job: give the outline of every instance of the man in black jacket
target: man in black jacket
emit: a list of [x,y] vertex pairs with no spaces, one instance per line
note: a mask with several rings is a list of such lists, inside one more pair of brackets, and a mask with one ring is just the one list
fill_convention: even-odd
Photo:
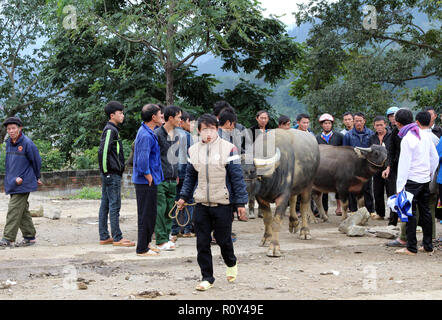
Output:
[[[384,220],[385,214],[385,204],[384,193],[385,191],[388,197],[396,193],[396,180],[393,175],[390,176],[386,179],[383,178],[381,172],[377,172],[373,177],[373,190],[375,202],[375,208],[376,214],[372,215],[372,219],[377,220]],[[388,151],[390,143],[391,132],[387,126],[387,120],[382,116],[377,116],[374,120],[374,124],[375,134],[371,138],[371,144],[384,145]],[[393,218],[394,214],[390,209],[390,222]]]
[[[316,135],[316,139],[319,144],[326,144],[336,146],[342,146],[343,142],[343,134],[334,131],[333,129],[334,117],[327,113],[320,116],[319,121],[322,131],[320,134]],[[342,207],[339,198],[338,194],[336,194],[337,208],[335,212],[338,216],[342,216]],[[324,209],[327,215],[328,207],[328,194],[324,193],[322,197],[322,201]]]
[[170,237],[172,226],[172,219],[167,215],[174,205],[176,196],[176,190],[178,179],[179,147],[179,143],[182,136],[176,129],[180,126],[182,111],[178,106],[168,106],[164,112],[164,116],[165,124],[154,131],[160,147],[161,161],[161,165],[164,177],[164,181],[158,185],[157,194],[157,217],[155,225],[155,232],[156,242],[158,249],[168,251],[175,250],[176,246]]
[[438,115],[434,108],[432,107],[428,107],[423,111],[426,111],[430,113],[431,117],[430,123],[430,127],[433,133],[439,138],[441,138],[442,134],[442,128],[439,126],[435,125],[435,120],[436,120]]
[[[99,211],[99,232],[101,245],[112,244],[115,246],[121,246],[130,247],[136,244],[129,240],[123,238],[119,225],[119,214],[121,206],[121,178],[125,168],[125,164],[122,142],[119,137],[119,132],[118,125],[124,122],[124,117],[123,106],[120,102],[112,101],[105,106],[104,110],[109,119],[102,133],[98,155],[99,166],[102,178],[102,194],[101,203]],[[110,219],[112,237],[109,236],[108,227],[108,214]]]

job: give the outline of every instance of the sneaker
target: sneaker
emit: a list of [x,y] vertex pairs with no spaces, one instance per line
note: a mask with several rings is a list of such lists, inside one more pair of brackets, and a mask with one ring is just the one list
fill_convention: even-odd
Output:
[[172,246],[170,241],[165,243],[164,243],[160,245],[157,245],[157,248],[161,251],[174,251],[176,247],[173,244]]
[[422,227],[421,226],[417,226],[416,231],[418,233],[422,233]]
[[35,244],[36,242],[36,240],[34,239],[23,239],[20,243],[16,243],[15,246],[16,247],[22,247],[31,246]]
[[0,249],[3,249],[7,247],[12,247],[12,245],[11,241],[8,240],[3,238],[3,239],[0,240]]

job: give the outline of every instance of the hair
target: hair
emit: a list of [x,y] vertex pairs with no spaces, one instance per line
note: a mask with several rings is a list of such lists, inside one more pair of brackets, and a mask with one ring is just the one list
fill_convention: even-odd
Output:
[[353,119],[354,117],[354,116],[352,112],[345,112],[342,117],[344,118],[345,116],[350,115],[351,115]]
[[198,118],[198,130],[201,130],[201,125],[204,124],[207,126],[211,125],[216,126],[217,129],[218,127],[218,122],[215,116],[211,114],[205,113],[207,114],[204,114]]
[[387,123],[386,119],[384,118],[386,117],[380,116],[376,116],[374,119],[373,123],[380,121],[384,121],[384,123]]
[[261,110],[257,112],[256,117],[257,119],[261,114],[266,113],[269,117],[269,113],[265,110]]
[[166,108],[163,104],[159,103],[156,105],[160,108],[161,114],[164,114],[165,108]]
[[152,121],[153,114],[154,115],[155,115],[161,110],[159,106],[155,104],[147,104],[142,108],[141,113],[141,117],[144,122],[148,122]]
[[413,115],[411,111],[407,109],[399,109],[395,114],[395,120],[402,125],[407,125],[413,122]]
[[182,109],[181,121],[182,119],[185,123],[187,120],[190,120],[190,114],[187,112],[183,110]]
[[278,120],[278,125],[286,124],[287,122],[291,122],[290,118],[288,116],[284,115],[283,115],[279,117]]
[[437,115],[438,113],[435,108],[430,106],[431,107],[427,107],[423,110],[428,112],[429,111],[434,111]]
[[178,115],[179,113],[183,113],[182,112],[181,108],[172,105],[167,107],[166,108],[164,112],[164,120],[167,122],[169,119],[169,117],[174,117]]
[[110,120],[111,114],[113,114],[117,111],[123,111],[124,109],[123,105],[120,102],[116,101],[110,101],[104,108],[104,110]]
[[213,109],[213,114],[215,117],[219,117],[222,112],[226,110],[230,110],[230,111],[234,112],[234,108],[226,101],[222,100],[215,102]]
[[229,121],[232,123],[236,123],[237,121],[237,117],[235,113],[234,113],[229,110],[225,110],[220,114],[219,121],[219,125],[222,126],[228,121]]
[[418,112],[416,116],[416,121],[417,121],[423,126],[429,126],[431,121],[431,116],[429,112],[427,111],[420,111],[422,112]]
[[298,122],[302,120],[303,118],[310,119],[310,116],[308,114],[300,113],[302,114],[298,114],[296,118],[297,123]]
[[366,119],[366,117],[364,113],[360,112],[356,112],[355,114],[354,112],[353,118],[356,116],[362,117],[365,121]]

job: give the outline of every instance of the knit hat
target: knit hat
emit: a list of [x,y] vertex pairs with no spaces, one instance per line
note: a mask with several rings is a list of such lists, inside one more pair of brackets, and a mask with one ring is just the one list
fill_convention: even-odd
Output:
[[19,126],[20,127],[24,126],[23,125],[22,121],[17,117],[10,117],[6,119],[3,123],[4,126],[7,126],[9,124],[15,124]]

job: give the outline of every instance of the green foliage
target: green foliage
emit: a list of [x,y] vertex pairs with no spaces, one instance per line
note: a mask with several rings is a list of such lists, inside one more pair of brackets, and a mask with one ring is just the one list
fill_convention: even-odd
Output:
[[100,200],[101,198],[101,189],[97,187],[83,187],[79,192],[74,195],[69,197],[71,199],[91,200]]
[[98,167],[98,146],[92,147],[94,148],[84,150],[83,152],[74,157],[74,162],[73,164],[75,169],[97,169]]
[[[441,11],[436,9],[435,2],[426,0],[408,1],[391,0],[383,1],[353,0],[342,0],[332,3],[325,0],[317,0],[301,6],[296,15],[298,25],[308,22],[313,24],[306,43],[298,69],[294,72],[295,78],[292,84],[291,94],[306,103],[311,114],[315,117],[326,111],[340,117],[344,111],[365,111],[370,117],[379,114],[383,114],[388,107],[399,103],[404,90],[397,90],[406,87],[409,81],[434,77],[440,79],[442,68],[441,37],[440,21],[436,21]],[[376,9],[377,29],[365,30],[363,26],[363,19],[367,16],[363,11],[364,5],[374,5]],[[429,21],[424,27],[415,21],[418,16],[424,15]],[[421,96],[417,90],[416,95]]]
[[439,113],[442,112],[442,86],[440,83],[435,90],[431,90],[423,88],[415,88],[412,92],[410,100],[416,102],[416,109],[421,110],[427,107],[434,107]]
[[38,149],[41,157],[42,161],[41,171],[45,172],[49,171],[53,171],[60,170],[66,167],[65,160],[62,154],[56,149],[52,145],[50,141],[46,141],[37,139],[33,141]]

